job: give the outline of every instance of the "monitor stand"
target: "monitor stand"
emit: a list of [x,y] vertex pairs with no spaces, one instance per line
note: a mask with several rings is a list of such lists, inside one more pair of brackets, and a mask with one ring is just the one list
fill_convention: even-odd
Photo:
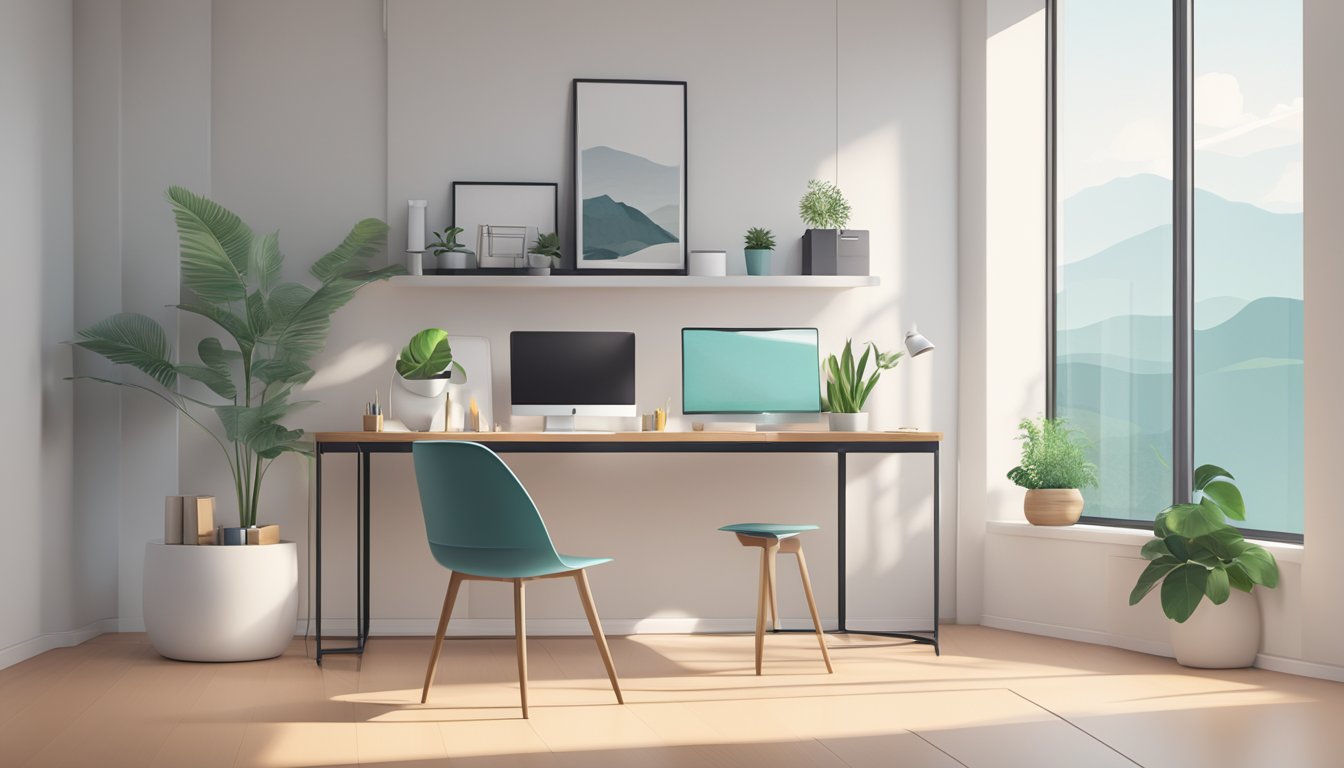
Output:
[[576,415],[561,415],[559,416],[544,416],[543,432],[576,432]]

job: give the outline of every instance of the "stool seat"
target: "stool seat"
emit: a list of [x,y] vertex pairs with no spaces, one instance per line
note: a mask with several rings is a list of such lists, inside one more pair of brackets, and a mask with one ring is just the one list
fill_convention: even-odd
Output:
[[722,526],[719,531],[731,532],[756,537],[782,539],[798,535],[806,532],[818,530],[820,526],[808,524],[743,523]]

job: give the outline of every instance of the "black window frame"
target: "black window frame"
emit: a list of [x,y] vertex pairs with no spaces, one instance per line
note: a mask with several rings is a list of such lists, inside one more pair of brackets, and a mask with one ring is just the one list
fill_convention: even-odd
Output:
[[[1194,303],[1193,170],[1193,41],[1195,0],[1172,0],[1173,198],[1173,417],[1172,504],[1190,502],[1194,468],[1193,321]],[[1057,374],[1057,239],[1058,235],[1057,140],[1058,38],[1059,0],[1046,0],[1045,92],[1045,152],[1046,360],[1046,416],[1056,416]],[[1304,534],[1241,528],[1247,538],[1303,545]],[[1079,522],[1102,526],[1148,530],[1152,526],[1144,521],[1083,515]]]

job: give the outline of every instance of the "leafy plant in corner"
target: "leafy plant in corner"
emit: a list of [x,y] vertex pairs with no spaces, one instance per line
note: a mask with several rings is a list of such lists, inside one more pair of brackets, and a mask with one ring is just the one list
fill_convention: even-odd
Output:
[[[303,441],[303,430],[286,428],[281,422],[305,403],[290,400],[297,388],[313,376],[311,360],[324,347],[332,315],[366,284],[405,272],[400,265],[370,270],[369,259],[380,252],[388,227],[377,219],[360,220],[337,247],[317,260],[308,271],[319,281],[315,288],[295,282],[282,282],[278,233],[255,234],[234,212],[176,185],[167,191],[180,238],[181,281],[189,296],[176,309],[211,320],[224,334],[203,338],[196,348],[199,364],[173,361],[167,335],[159,322],[139,313],[119,313],[79,332],[75,344],[118,364],[132,366],[152,379],[153,385],[88,376],[75,377],[146,391],[160,398],[208,433],[221,448],[232,472],[241,527],[255,526],[262,480],[275,459],[288,452],[312,455],[311,446]],[[203,384],[218,401],[210,402],[182,391],[183,377]],[[212,410],[223,432],[207,427],[197,414]]]
[[776,245],[776,240],[771,231],[763,228],[753,227],[748,230],[744,237],[745,243],[745,248],[749,250],[773,250]]
[[1063,418],[1045,418],[1038,421],[1023,419],[1018,426],[1022,432],[1018,439],[1022,441],[1022,456],[1019,464],[1007,473],[1007,478],[1020,487],[1030,490],[1053,489],[1078,489],[1097,485],[1097,467],[1086,460],[1084,443],[1075,439],[1076,431],[1069,428]]
[[1194,473],[1195,503],[1171,505],[1154,520],[1154,538],[1142,547],[1141,553],[1148,563],[1130,594],[1129,603],[1135,605],[1160,583],[1160,597],[1164,615],[1181,624],[1192,615],[1205,596],[1215,604],[1227,602],[1233,587],[1249,594],[1257,584],[1271,589],[1277,586],[1279,571],[1273,555],[1261,546],[1246,541],[1240,530],[1228,523],[1228,519],[1245,520],[1246,511],[1243,498],[1231,473],[1214,465],[1201,465]]
[[559,268],[561,262],[560,239],[557,232],[546,234],[539,234],[535,244],[527,253],[548,257],[553,267]]
[[[895,368],[903,353],[882,353],[873,342],[868,342],[867,347],[856,363],[852,351],[852,341],[847,339],[844,349],[838,358],[833,354],[827,357],[825,368],[828,377],[825,402],[826,409],[835,413],[860,413],[879,379],[882,371]],[[865,375],[870,359],[875,366],[865,380]]]
[[465,380],[466,372],[461,365],[454,360],[447,331],[436,328],[429,328],[419,332],[413,336],[401,352],[395,366],[397,373],[403,378],[409,380],[422,380],[451,377],[445,373],[456,372],[460,374],[461,380]]
[[470,253],[471,251],[462,244],[457,242],[457,236],[463,232],[463,227],[447,227],[442,233],[437,231],[432,233],[436,240],[427,245],[432,254],[436,256],[454,252]]
[[800,217],[809,229],[843,229],[848,223],[851,213],[850,205],[838,187],[832,183],[815,179],[808,182],[808,189],[800,201],[799,208]]

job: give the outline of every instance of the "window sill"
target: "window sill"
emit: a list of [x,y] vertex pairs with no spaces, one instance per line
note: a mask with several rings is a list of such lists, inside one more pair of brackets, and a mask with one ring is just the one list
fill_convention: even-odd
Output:
[[[1072,541],[1086,543],[1132,546],[1137,549],[1153,537],[1147,530],[1083,524],[1068,526],[1034,526],[1024,520],[990,521],[986,523],[987,534]],[[1278,562],[1301,563],[1304,553],[1304,545],[1252,540],[1272,553]]]

